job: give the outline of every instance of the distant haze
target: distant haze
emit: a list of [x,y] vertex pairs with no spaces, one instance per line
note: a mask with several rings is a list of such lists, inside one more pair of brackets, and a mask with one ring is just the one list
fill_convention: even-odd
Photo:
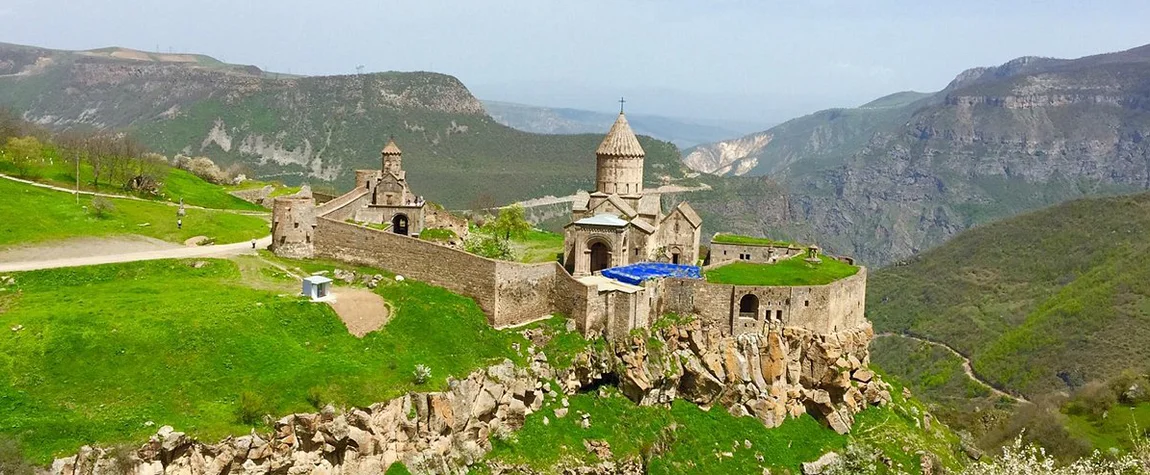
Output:
[[0,4],[0,41],[66,49],[120,46],[146,50],[204,53],[232,63],[252,64],[270,70],[312,75],[350,74],[361,64],[368,70],[431,70],[456,75],[482,99],[604,111],[614,110],[619,95],[628,96],[628,110],[650,114],[768,124],[827,107],[856,106],[880,96],[902,90],[936,91],[967,67],[998,64],[1023,55],[1074,57],[1126,49],[1150,42],[1144,20],[1150,17],[1150,3],[1144,0],[1082,1],[963,0],[954,2],[825,0],[782,2],[726,0],[598,0],[398,1],[208,0],[186,1],[119,0],[6,0]]

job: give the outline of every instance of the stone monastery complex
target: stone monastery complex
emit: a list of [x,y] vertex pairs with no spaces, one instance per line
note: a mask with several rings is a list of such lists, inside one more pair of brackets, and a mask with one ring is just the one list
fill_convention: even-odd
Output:
[[[596,190],[576,194],[570,222],[564,229],[563,262],[528,264],[488,259],[449,246],[413,237],[428,229],[450,229],[462,238],[468,234],[468,221],[430,206],[410,189],[402,166],[402,152],[393,140],[382,150],[379,170],[357,170],[354,190],[318,206],[309,194],[275,198],[273,209],[272,250],[279,255],[298,258],[321,257],[377,267],[440,286],[475,299],[496,328],[526,323],[557,313],[571,317],[582,334],[626,338],[633,329],[649,327],[661,314],[697,315],[704,325],[720,329],[723,335],[761,334],[790,327],[822,336],[870,329],[864,315],[866,269],[825,285],[795,286],[722,285],[674,272],[650,274],[636,285],[606,276],[614,269],[667,263],[656,268],[689,268],[700,261],[701,218],[686,202],[665,211],[659,194],[643,192],[644,151],[622,112],[597,150]],[[771,265],[786,259],[818,260],[817,247],[804,252],[793,246],[722,245],[712,250],[706,271],[740,261]]]

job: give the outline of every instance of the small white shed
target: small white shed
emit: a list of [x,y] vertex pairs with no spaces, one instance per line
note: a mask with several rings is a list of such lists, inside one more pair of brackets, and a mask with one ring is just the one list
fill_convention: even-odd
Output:
[[303,279],[302,290],[302,294],[310,298],[311,300],[316,301],[326,298],[330,295],[331,289],[332,279],[323,276],[313,275]]

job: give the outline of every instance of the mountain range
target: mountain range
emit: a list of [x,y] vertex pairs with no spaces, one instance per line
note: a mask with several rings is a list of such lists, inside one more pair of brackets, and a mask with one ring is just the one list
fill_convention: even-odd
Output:
[[[504,125],[528,132],[546,134],[566,134],[599,133],[610,128],[616,118],[616,114],[568,108],[546,107],[486,100],[482,102],[485,109],[495,120]],[[628,119],[636,133],[667,141],[683,148],[709,142],[714,142],[743,135],[748,132],[745,127],[733,128],[729,125],[711,124],[707,122],[653,115],[628,113]]]
[[690,196],[693,206],[712,221],[742,232],[814,239],[835,252],[851,254],[872,265],[891,263],[937,245],[972,226],[1079,197],[1145,190],[1150,184],[1150,152],[1144,139],[1150,132],[1150,45],[1129,50],[1071,60],[1023,57],[998,66],[967,69],[937,94],[896,93],[858,108],[821,111],[739,139],[700,146],[688,152],[684,161],[694,169],[735,178],[716,179],[713,193]]
[[[340,189],[351,186],[355,168],[378,168],[379,150],[392,135],[405,151],[405,168],[416,191],[447,206],[466,207],[479,197],[501,203],[551,194],[562,195],[591,186],[594,176],[594,151],[606,129],[594,134],[548,135],[523,132],[498,123],[487,114],[481,102],[455,77],[427,72],[392,72],[343,76],[297,77],[264,72],[252,66],[231,65],[200,55],[158,54],[118,48],[83,51],[64,51],[0,43],[0,104],[22,112],[25,118],[58,129],[81,127],[130,131],[152,149],[168,155],[182,154],[208,156],[223,164],[239,163],[251,168],[256,177],[295,183],[306,181],[335,182]],[[688,170],[681,165],[678,149],[671,143],[640,137],[648,156],[648,179],[652,184],[679,178]]]

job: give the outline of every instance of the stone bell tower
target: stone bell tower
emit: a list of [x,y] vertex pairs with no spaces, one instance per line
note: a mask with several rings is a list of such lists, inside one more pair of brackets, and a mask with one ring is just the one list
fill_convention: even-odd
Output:
[[395,142],[393,137],[386,145],[381,152],[382,162],[382,170],[385,174],[390,173],[394,174],[401,180],[405,178],[402,168],[402,152]]
[[629,125],[624,113],[621,111],[616,121],[596,151],[597,160],[596,183],[596,191],[610,195],[640,196],[642,189],[645,153]]

